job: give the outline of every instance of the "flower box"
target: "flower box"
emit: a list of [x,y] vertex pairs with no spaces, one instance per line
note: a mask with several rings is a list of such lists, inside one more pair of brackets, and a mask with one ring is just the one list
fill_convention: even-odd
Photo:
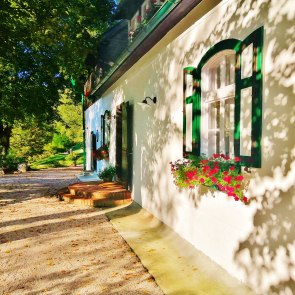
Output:
[[237,201],[241,201],[245,203],[248,201],[244,194],[247,183],[244,178],[241,171],[240,160],[238,157],[231,159],[227,156],[223,154],[215,154],[210,158],[208,159],[204,157],[197,157],[193,159],[180,159],[174,162],[170,162],[171,168],[171,172],[174,178],[175,185],[181,188],[189,188],[191,189],[199,185],[203,185],[226,193],[229,197],[233,197]]

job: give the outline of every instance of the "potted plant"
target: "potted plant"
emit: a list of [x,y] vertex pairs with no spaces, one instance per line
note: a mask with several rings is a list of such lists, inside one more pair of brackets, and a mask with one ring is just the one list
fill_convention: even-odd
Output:
[[102,146],[95,151],[94,150],[93,156],[98,160],[108,159],[109,157],[109,149],[107,145],[102,145]]
[[103,180],[104,182],[108,181],[112,181],[115,175],[117,170],[115,166],[109,165],[111,166],[108,166],[102,169],[98,174],[99,178]]

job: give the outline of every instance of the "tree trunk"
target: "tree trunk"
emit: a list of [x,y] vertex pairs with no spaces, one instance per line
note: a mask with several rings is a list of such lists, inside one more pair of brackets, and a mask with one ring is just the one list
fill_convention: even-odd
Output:
[[0,153],[1,155],[4,151],[5,156],[7,154],[10,146],[10,139],[12,131],[12,126],[3,124],[4,123],[0,122]]

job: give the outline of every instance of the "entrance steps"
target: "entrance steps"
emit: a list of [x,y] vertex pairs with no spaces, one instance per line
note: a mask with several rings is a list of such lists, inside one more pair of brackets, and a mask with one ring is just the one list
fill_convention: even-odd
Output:
[[69,203],[84,205],[92,207],[112,207],[130,203],[132,202],[131,196],[131,192],[127,190],[120,184],[115,182],[110,182],[95,181],[91,182],[81,182],[73,184],[68,186],[67,190],[61,190],[57,193],[57,197],[61,200],[63,200]]

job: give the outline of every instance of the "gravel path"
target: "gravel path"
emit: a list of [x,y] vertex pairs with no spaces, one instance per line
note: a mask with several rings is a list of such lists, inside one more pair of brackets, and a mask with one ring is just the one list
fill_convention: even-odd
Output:
[[68,184],[76,182],[75,174],[80,172],[76,169],[62,169],[58,168],[44,171],[0,176],[0,294],[26,294],[30,295],[41,294],[76,294],[137,295],[148,294],[157,295],[163,293],[156,284],[153,278],[143,266],[138,258],[108,220],[102,210],[83,207],[58,201],[56,197],[49,197],[60,188],[66,187]]

